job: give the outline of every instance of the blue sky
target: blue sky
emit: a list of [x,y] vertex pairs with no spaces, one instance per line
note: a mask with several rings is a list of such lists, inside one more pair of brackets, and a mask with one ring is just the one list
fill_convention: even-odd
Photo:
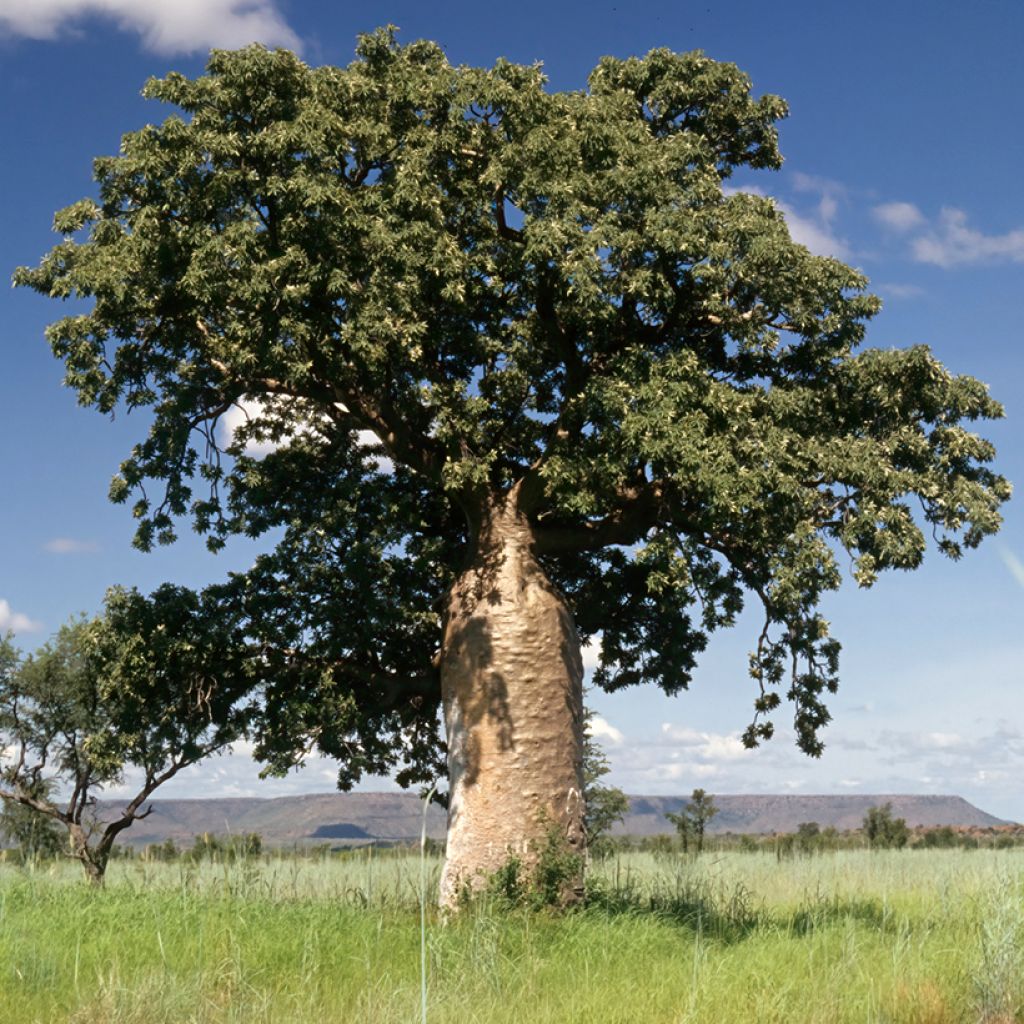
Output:
[[[173,69],[198,75],[209,47],[260,42],[297,48],[310,63],[348,63],[357,33],[390,22],[401,27],[401,39],[434,38],[456,63],[543,62],[554,88],[579,88],[601,54],[634,55],[658,46],[693,49],[739,64],[753,79],[755,91],[782,94],[792,112],[782,126],[783,172],[743,176],[736,185],[776,196],[798,241],[864,269],[886,306],[869,331],[870,346],[928,343],[952,369],[985,379],[1006,407],[1007,419],[984,430],[999,446],[998,468],[1012,480],[1024,480],[1024,367],[1021,340],[1024,263],[1024,133],[1023,7],[1011,0],[930,3],[702,2],[518,3],[509,8],[459,2],[359,4],[254,0],[0,0],[1,267],[33,263],[53,244],[52,212],[91,192],[91,159],[117,150],[120,134],[165,114],[138,96],[145,78]],[[745,655],[756,628],[752,616],[713,643],[690,693],[671,700],[649,691],[591,698],[617,783],[632,792],[781,792],[958,793],[994,813],[1024,821],[1024,704],[1020,690],[1024,652],[1024,527],[1019,502],[1010,502],[1003,533],[955,566],[932,554],[919,572],[883,578],[869,593],[848,586],[824,608],[844,646],[842,683],[821,761],[798,755],[786,730],[759,752],[744,752],[738,740],[753,699]],[[251,562],[255,546],[239,540],[212,557],[193,536],[147,556],[132,550],[130,512],[106,501],[106,486],[142,426],[119,414],[112,422],[76,406],[41,335],[59,307],[24,291],[0,290],[0,628],[14,628],[23,647],[34,647],[72,613],[97,610],[106,587],[117,582],[149,589],[166,580],[199,586]],[[275,794],[331,788],[331,766],[317,761],[287,780],[262,783],[243,748],[176,781],[164,795]]]

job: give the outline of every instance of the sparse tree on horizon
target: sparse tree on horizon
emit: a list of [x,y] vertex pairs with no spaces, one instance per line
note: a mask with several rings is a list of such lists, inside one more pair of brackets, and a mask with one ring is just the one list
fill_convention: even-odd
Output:
[[[954,559],[997,529],[1009,485],[988,467],[994,449],[964,423],[1003,415],[981,382],[949,373],[925,347],[857,350],[879,305],[861,273],[796,244],[772,200],[725,186],[735,170],[780,167],[776,125],[787,109],[778,96],[753,97],[749,78],[733,65],[658,49],[639,59],[602,58],[583,89],[551,91],[539,66],[452,67],[436,43],[402,45],[386,29],[362,38],[351,66],[310,68],[286,50],[214,51],[206,75],[150,80],[144,94],[181,112],[125,136],[120,153],[95,162],[99,193],[56,214],[61,243],[15,281],[50,297],[86,300],[47,332],[79,401],[104,413],[142,408],[141,436],[112,483],[111,498],[134,503],[139,547],[172,541],[183,517],[219,548],[233,535],[272,536],[276,547],[234,582],[252,637],[280,671],[265,691],[256,754],[282,772],[313,750],[337,759],[342,787],[369,773],[394,773],[405,786],[448,775],[448,843],[441,898],[451,906],[510,856],[540,847],[549,822],[578,853],[585,846],[581,640],[601,636],[596,684],[610,691],[648,682],[673,695],[688,686],[711,631],[733,625],[748,598],[764,613],[750,662],[755,694],[749,746],[773,735],[772,714],[788,696],[799,748],[816,757],[838,679],[838,646],[818,608],[822,595],[839,587],[846,553],[862,587],[886,569],[918,567],[929,535]],[[223,418],[241,407],[247,424],[226,438]],[[245,448],[250,440],[277,446],[264,457]]]
[[878,806],[873,806],[868,809],[863,820],[863,830],[872,848],[899,849],[907,845],[910,833],[904,818],[893,818],[891,801]]
[[694,841],[696,854],[702,853],[707,824],[720,812],[714,802],[714,797],[701,788],[695,788],[689,800],[680,812],[666,814],[667,819],[674,824],[681,841],[684,853],[688,852],[690,840]]
[[[229,616],[209,597],[166,585],[147,598],[133,591],[109,591],[102,617],[76,620],[62,627],[48,644],[23,659],[9,636],[0,643],[0,802],[25,809],[68,831],[64,851],[80,862],[91,883],[102,884],[114,844],[123,831],[149,813],[147,802],[155,791],[184,769],[216,753],[241,735],[247,709],[242,701],[254,689],[254,663]],[[130,795],[99,813],[96,800],[106,789],[127,783]]]

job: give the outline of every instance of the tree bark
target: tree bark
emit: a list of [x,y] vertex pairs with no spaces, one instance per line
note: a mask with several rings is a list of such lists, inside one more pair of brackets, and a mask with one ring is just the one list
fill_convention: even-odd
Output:
[[90,850],[86,833],[79,825],[73,824],[69,826],[72,856],[79,860],[90,884],[96,887],[104,887],[107,857],[101,853],[97,856]]
[[[518,487],[509,494],[494,498],[481,510],[469,563],[451,591],[441,664],[441,679],[447,736],[450,791],[446,856],[440,895],[442,907],[455,908],[464,892],[480,891],[492,874],[513,856],[529,872],[553,829],[564,841],[566,851],[580,854],[580,873],[584,851],[582,661],[576,628],[568,606],[537,560],[531,526],[519,503]],[[562,901],[569,904],[582,896],[582,877],[578,871],[562,887]]]

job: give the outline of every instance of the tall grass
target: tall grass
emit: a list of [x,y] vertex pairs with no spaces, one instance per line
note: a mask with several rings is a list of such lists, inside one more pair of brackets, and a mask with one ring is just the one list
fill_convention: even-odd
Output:
[[[594,864],[588,908],[566,916],[510,910],[482,901],[445,925],[430,908],[427,915],[428,1020],[440,1024],[700,1022],[890,1022],[894,1024],[1010,1022],[1020,1015],[1024,910],[1024,852],[939,850],[881,853],[850,851],[778,862],[773,855],[729,853],[693,859],[633,853]],[[7,1024],[66,1021],[76,1024],[219,1024],[223,1022],[404,1024],[421,1019],[420,858],[370,851],[316,860],[282,859],[190,866],[119,861],[111,865],[106,891],[92,892],[69,867],[0,870],[0,1018]],[[435,888],[441,863],[427,862],[427,885]]]

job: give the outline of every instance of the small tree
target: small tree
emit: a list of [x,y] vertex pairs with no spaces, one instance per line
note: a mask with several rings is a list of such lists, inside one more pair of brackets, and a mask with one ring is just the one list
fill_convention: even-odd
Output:
[[583,770],[585,807],[584,824],[588,850],[592,853],[601,853],[607,847],[607,835],[616,823],[622,821],[629,808],[629,799],[621,789],[605,785],[601,781],[610,771],[608,760],[602,748],[595,738],[589,726],[594,714],[587,709],[586,716],[588,727],[585,732]]
[[821,831],[818,822],[803,822],[798,825],[796,836],[796,842],[802,852],[807,853],[812,853],[821,848]]
[[665,815],[675,826],[682,842],[684,852],[688,852],[690,839],[694,841],[697,854],[702,852],[705,833],[707,825],[720,810],[715,806],[713,796],[696,787],[692,792],[690,800],[680,813],[669,813]]
[[[23,860],[31,860],[56,857],[62,853],[67,845],[59,825],[51,818],[38,812],[34,807],[19,803],[0,800],[0,836],[15,844]],[[30,795],[36,799],[49,799],[54,786],[51,780],[41,780],[30,791]]]
[[873,806],[868,809],[863,820],[863,829],[872,848],[901,848],[907,845],[909,838],[909,830],[904,818],[893,818],[891,802],[887,802],[880,806]]
[[916,845],[927,848],[952,848],[958,845],[958,837],[951,826],[946,825],[941,827],[928,829],[924,831]]
[[693,791],[689,804],[686,809],[692,824],[693,833],[696,843],[697,854],[702,852],[705,831],[708,824],[718,813],[719,809],[715,806],[713,797],[702,789],[698,788]]
[[667,812],[666,817],[675,827],[680,840],[683,852],[688,854],[689,848],[689,843],[692,836],[692,823],[685,808],[679,812]]
[[[91,882],[101,884],[114,843],[122,831],[151,812],[143,807],[156,789],[184,769],[221,750],[241,734],[246,711],[238,699],[253,686],[252,668],[260,662],[249,657],[236,624],[213,596],[164,585],[149,599],[133,591],[111,590],[103,617],[73,621],[61,628],[51,642],[24,660],[6,639],[0,661],[0,797],[8,806],[17,805],[68,829],[70,855],[79,860]],[[97,793],[138,776],[134,794],[112,818],[97,811]]]

